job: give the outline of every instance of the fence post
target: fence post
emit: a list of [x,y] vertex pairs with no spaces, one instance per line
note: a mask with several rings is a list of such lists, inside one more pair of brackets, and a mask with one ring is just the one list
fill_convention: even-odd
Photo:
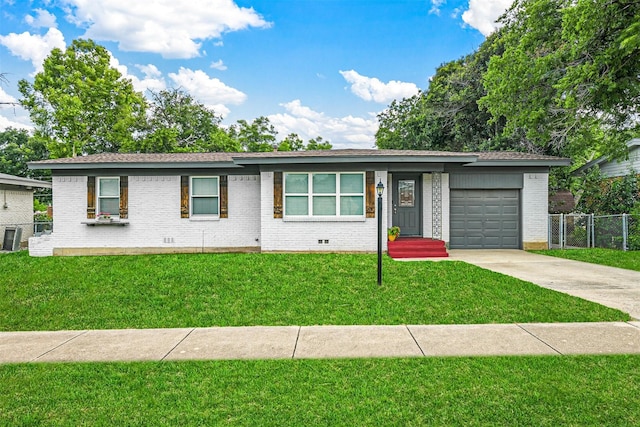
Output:
[[559,233],[559,241],[560,249],[564,249],[565,243],[565,229],[566,227],[564,218],[564,214],[560,214]]
[[624,213],[622,216],[622,223],[623,243],[623,251],[627,251],[628,225],[628,214]]
[[591,225],[590,226],[589,233],[591,240],[591,246],[589,247],[595,248],[595,216],[592,212],[592,214],[590,214]]

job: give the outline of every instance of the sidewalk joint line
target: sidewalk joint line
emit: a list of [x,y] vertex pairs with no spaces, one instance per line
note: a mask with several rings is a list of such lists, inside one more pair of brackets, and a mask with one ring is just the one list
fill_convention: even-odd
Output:
[[36,357],[31,360],[31,362],[34,362],[46,355],[72,341],[81,336],[88,333],[90,331],[88,330],[83,330],[85,331],[80,331],[80,333],[70,338],[56,346],[50,349]]
[[181,340],[164,355],[160,360],[160,361],[164,361],[175,349],[189,337],[196,328],[191,328],[191,329]]
[[411,331],[408,325],[404,325],[407,330],[412,338],[419,349],[422,355],[426,357],[426,355],[415,337]]
[[298,341],[299,339],[302,326],[298,326],[298,330],[294,346],[293,352],[291,358],[292,359],[294,359],[296,353]]
[[516,326],[517,326],[524,331],[545,345],[560,355],[564,355],[563,353],[554,347],[537,336],[528,330],[524,328],[521,324],[517,323],[516,322]]
[[637,322],[635,323],[639,322],[637,320],[633,320],[631,321],[627,321],[623,322],[637,329],[640,329],[637,325],[636,325],[631,322]]

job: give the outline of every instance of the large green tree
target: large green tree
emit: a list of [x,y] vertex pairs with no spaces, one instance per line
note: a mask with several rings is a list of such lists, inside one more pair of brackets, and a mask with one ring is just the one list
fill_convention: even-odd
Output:
[[552,153],[571,156],[580,163],[595,155],[620,155],[625,149],[624,142],[638,133],[638,116],[640,112],[640,53],[637,30],[640,13],[640,2],[624,0],[517,0],[501,19],[504,27],[500,30],[505,52],[492,58],[483,80],[487,93],[480,102],[492,115],[494,120],[505,119],[507,134],[521,133],[534,144]]
[[65,51],[55,48],[43,63],[43,71],[36,74],[33,83],[23,80],[19,81],[19,89],[23,97],[20,102],[29,111],[31,119],[35,126],[34,138],[45,143],[53,157],[66,157],[86,153],[117,152],[123,144],[129,144],[144,122],[146,103],[142,95],[134,90],[131,81],[122,77],[121,73],[110,65],[110,55],[106,49],[90,40],[77,39]]
[[188,93],[180,89],[169,89],[156,92],[152,92],[146,129],[139,137],[123,144],[122,151],[148,152],[218,152],[223,151],[232,152],[241,150],[240,144],[228,135],[226,131],[220,127],[221,118],[214,111],[196,100]]

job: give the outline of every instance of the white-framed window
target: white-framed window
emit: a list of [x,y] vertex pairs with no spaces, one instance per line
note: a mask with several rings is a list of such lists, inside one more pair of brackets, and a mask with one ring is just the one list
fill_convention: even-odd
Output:
[[119,216],[120,210],[120,177],[97,177],[97,210],[96,214],[99,216],[106,215],[113,217]]
[[284,214],[288,217],[336,217],[363,218],[365,214],[365,174],[361,172],[346,172],[338,173],[332,172],[300,173],[284,173]]
[[191,210],[190,214],[195,217],[218,217],[220,212],[219,181],[219,177],[215,176],[208,176],[204,177],[191,177],[190,188],[190,206]]

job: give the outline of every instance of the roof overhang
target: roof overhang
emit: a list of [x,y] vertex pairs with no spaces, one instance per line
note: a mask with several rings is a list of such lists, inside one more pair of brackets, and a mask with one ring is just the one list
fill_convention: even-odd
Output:
[[535,160],[525,159],[495,160],[480,160],[474,163],[463,165],[470,167],[550,167],[571,166],[571,160],[564,158],[558,158],[556,159]]
[[27,165],[31,169],[71,170],[100,169],[204,169],[225,169],[242,168],[242,166],[231,161],[217,162],[206,162],[90,162],[68,163],[51,163],[31,162]]
[[22,187],[29,189],[36,188],[52,188],[52,184],[48,182],[19,177],[14,176],[5,174],[0,174],[0,185],[6,185]]
[[275,156],[265,157],[234,157],[234,160],[237,165],[280,165],[303,164],[326,164],[357,163],[466,163],[473,163],[477,161],[477,156],[471,155],[453,156],[422,156],[418,155],[414,156],[404,155],[376,155],[354,156],[340,156],[330,155],[328,156],[285,156],[279,157]]

